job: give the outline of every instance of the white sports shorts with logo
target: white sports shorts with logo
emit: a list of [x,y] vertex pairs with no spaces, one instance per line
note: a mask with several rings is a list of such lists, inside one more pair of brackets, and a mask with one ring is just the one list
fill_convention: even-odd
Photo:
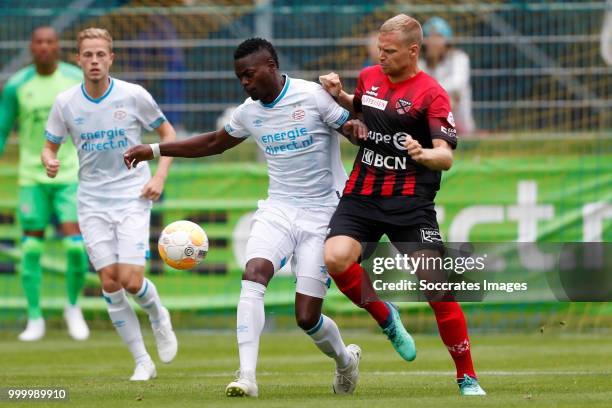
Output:
[[79,225],[89,257],[96,271],[106,266],[119,263],[144,266],[149,255],[149,239],[150,205],[139,204],[123,210],[111,210],[104,212],[97,212],[87,211],[78,213]]
[[336,207],[325,207],[301,208],[277,201],[269,199],[259,201],[257,210],[254,217],[246,249],[246,259],[263,258],[268,260],[274,265],[274,272],[278,271],[291,257],[291,266],[296,278],[296,292],[313,297],[324,298],[331,282],[328,272],[323,259],[324,243],[329,222]]

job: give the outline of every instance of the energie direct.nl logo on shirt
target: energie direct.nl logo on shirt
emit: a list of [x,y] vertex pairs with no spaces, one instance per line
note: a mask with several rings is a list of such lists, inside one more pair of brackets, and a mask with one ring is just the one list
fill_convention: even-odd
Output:
[[272,134],[268,134],[260,136],[260,141],[265,147],[265,153],[272,155],[277,155],[282,153],[304,149],[312,145],[313,141],[312,135],[309,135],[308,130],[304,127],[296,128],[286,130]]
[[113,129],[101,130],[97,130],[90,132],[82,132],[80,135],[80,139],[84,142],[80,145],[80,149],[86,151],[101,151],[125,148],[129,147],[125,128],[113,128]]

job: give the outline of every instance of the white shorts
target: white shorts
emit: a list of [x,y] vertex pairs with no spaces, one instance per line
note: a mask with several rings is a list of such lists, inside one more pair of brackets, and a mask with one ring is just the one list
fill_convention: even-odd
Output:
[[149,256],[149,239],[150,207],[139,205],[129,209],[109,212],[79,212],[78,216],[80,228],[89,257],[96,271],[108,265],[119,263],[144,266]]
[[324,298],[331,282],[328,272],[323,259],[324,243],[329,222],[334,211],[333,207],[298,208],[276,201],[266,200],[258,202],[258,209],[253,218],[253,222],[246,249],[246,259],[262,258],[270,261],[273,265],[276,273],[291,257],[291,266],[296,278],[296,292],[318,298]]

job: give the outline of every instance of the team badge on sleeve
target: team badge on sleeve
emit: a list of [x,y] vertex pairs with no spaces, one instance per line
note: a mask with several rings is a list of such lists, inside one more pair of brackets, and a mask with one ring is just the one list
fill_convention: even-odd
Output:
[[456,127],[456,126],[452,112],[449,112],[447,119],[448,122],[451,126]]

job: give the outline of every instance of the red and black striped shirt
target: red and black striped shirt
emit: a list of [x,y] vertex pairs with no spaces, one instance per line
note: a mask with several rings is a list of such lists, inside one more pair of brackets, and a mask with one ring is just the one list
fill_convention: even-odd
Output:
[[379,65],[366,68],[360,73],[354,99],[354,107],[357,112],[363,112],[364,121],[368,128],[368,140],[362,142],[351,173],[344,190],[344,195],[361,195],[379,197],[417,196],[433,200],[440,186],[441,172],[431,170],[413,161],[406,152],[404,144],[407,135],[418,141],[425,148],[433,147],[432,140],[438,138],[446,140],[454,149],[457,144],[456,130],[447,93],[434,79],[422,71],[407,80],[397,83],[391,83]]

